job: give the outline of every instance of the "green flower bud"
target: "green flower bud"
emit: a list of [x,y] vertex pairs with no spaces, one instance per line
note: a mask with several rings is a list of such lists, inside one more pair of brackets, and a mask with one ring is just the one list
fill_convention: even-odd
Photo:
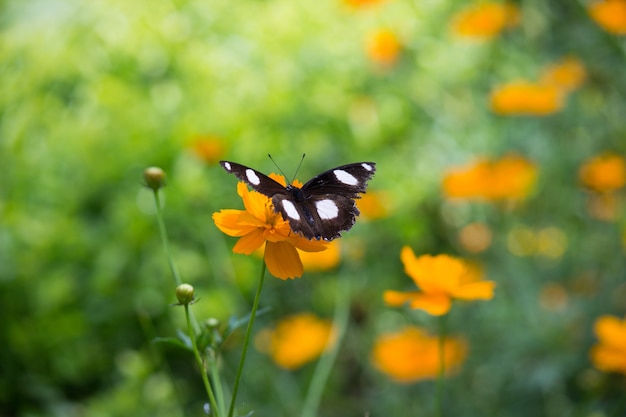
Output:
[[176,296],[180,304],[187,305],[194,301],[194,289],[192,285],[186,284],[180,284],[176,289]]
[[165,185],[166,175],[162,169],[158,167],[149,167],[144,170],[144,175],[145,185],[150,188],[156,191],[161,188]]

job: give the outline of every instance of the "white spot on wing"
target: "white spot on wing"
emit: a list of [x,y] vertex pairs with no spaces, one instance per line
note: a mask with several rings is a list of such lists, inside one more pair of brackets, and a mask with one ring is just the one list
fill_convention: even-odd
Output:
[[[333,171],[334,174],[339,181],[347,185],[357,185],[358,183],[358,179],[352,175],[347,172],[346,171],[337,169]],[[324,201],[328,201],[326,200],[321,200]]]
[[295,220],[299,220],[300,216],[297,210],[292,202],[288,200],[282,200],[282,205],[288,217],[289,217]]
[[226,170],[231,171],[232,168],[230,163],[228,162],[224,162],[224,168],[225,166]]
[[249,182],[254,185],[259,185],[260,183],[260,179],[252,169],[246,169],[245,174],[246,172],[246,176]]
[[339,209],[335,202],[329,199],[326,199],[315,202],[316,209],[320,218],[326,220],[330,220],[336,218],[338,215]]
[[373,169],[373,167],[369,164],[365,163],[361,163],[362,167],[368,171],[372,171]]

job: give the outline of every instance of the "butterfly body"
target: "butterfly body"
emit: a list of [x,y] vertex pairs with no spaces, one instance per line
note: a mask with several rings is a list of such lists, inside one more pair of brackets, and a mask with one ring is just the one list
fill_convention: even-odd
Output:
[[340,166],[324,172],[316,176],[299,188],[291,184],[285,186],[256,170],[233,162],[221,161],[220,165],[227,171],[246,183],[258,192],[271,198],[275,211],[281,214],[284,219],[289,222],[291,229],[309,239],[321,239],[329,241],[341,236],[341,232],[348,230],[352,227],[359,213],[355,203],[355,198],[360,198],[360,194],[366,192],[367,183],[375,171],[375,163],[369,162],[354,163]]

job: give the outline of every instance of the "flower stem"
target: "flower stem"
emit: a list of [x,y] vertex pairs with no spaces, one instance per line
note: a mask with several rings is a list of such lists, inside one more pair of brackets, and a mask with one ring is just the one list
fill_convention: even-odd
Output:
[[198,366],[201,373],[202,379],[210,402],[211,408],[211,416],[219,417],[220,411],[217,405],[215,397],[212,390],[202,358],[199,353],[196,341],[195,332],[193,328],[189,310],[189,304],[184,305],[188,331],[191,341],[194,355]]
[[255,296],[243,343],[241,356],[235,380],[233,390],[231,401],[228,414],[228,417],[232,417],[234,410],[239,385],[246,356],[251,332],[257,312],[265,275],[266,267],[265,262],[263,259],[260,277]]
[[167,233],[163,217],[162,209],[160,201],[158,189],[154,189],[154,194],[155,202],[157,210],[157,219],[159,227],[160,234],[162,242],[168,261],[171,272],[175,281],[176,286],[183,284],[173,259],[169,246]]
[[338,354],[339,348],[348,324],[350,300],[350,280],[346,277],[340,281],[341,285],[336,292],[336,304],[333,321],[333,327],[336,334],[336,339],[332,348],[321,357],[317,365],[306,396],[301,417],[316,417],[324,388]]
[[441,417],[443,416],[443,409],[442,411],[443,403],[444,377],[445,377],[445,352],[446,326],[446,321],[447,315],[439,316],[439,339],[438,348],[439,354],[439,368],[437,384],[436,405],[436,416]]

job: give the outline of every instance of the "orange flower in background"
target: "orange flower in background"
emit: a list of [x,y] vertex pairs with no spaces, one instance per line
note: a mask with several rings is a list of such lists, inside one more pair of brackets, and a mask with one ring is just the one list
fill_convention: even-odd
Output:
[[479,269],[469,267],[467,263],[460,259],[447,255],[439,255],[435,256],[427,255],[416,257],[411,248],[404,246],[401,251],[401,258],[406,272],[422,291],[402,292],[389,290],[385,291],[383,296],[386,304],[395,307],[408,303],[411,308],[423,310],[432,315],[438,316],[448,313],[454,299],[463,300],[488,300],[493,298],[495,283],[491,281],[482,281]]
[[[303,275],[303,266],[296,248],[304,251],[313,252],[324,251],[327,247],[327,243],[323,241],[312,241],[292,232],[288,222],[284,220],[280,214],[275,212],[271,199],[255,191],[249,191],[245,183],[241,182],[237,184],[237,192],[243,201],[245,210],[228,209],[213,213],[213,219],[217,227],[225,234],[239,238],[233,249],[234,253],[249,255],[265,244],[264,260],[270,273],[278,278],[285,279],[299,277]],[[271,177],[285,185],[285,179],[272,173]]]
[[605,0],[603,1],[596,1],[590,4],[587,9],[589,14],[594,21],[605,30],[613,34],[620,35],[626,34],[626,0]]
[[355,201],[362,217],[367,220],[373,220],[383,218],[389,216],[389,201],[390,199],[386,193],[381,191],[368,191],[367,193],[362,195],[363,196]]
[[598,192],[610,192],[618,190],[626,185],[626,160],[622,156],[611,153],[601,154],[586,161],[579,171],[579,178],[584,185]]
[[371,61],[382,66],[389,67],[393,66],[398,59],[401,49],[401,45],[397,36],[393,31],[386,29],[379,29],[369,36],[366,43],[366,52]]
[[274,329],[263,329],[255,339],[255,345],[259,351],[267,353],[278,366],[290,370],[296,369],[317,358],[334,344],[335,338],[335,332],[330,321],[320,319],[312,313],[300,313],[282,319]]
[[468,37],[488,39],[492,38],[496,36],[505,29],[514,27],[518,25],[520,20],[520,11],[518,7],[512,3],[481,2],[470,6],[459,13],[453,18],[452,28],[455,33],[461,36]]
[[212,136],[203,136],[197,138],[191,143],[190,148],[195,155],[207,164],[215,164],[221,159],[225,151],[225,145],[219,138]]
[[518,155],[507,155],[496,161],[481,160],[472,165],[451,171],[444,176],[443,183],[443,190],[448,198],[480,198],[493,201],[509,199],[514,200],[520,200],[527,197],[535,184],[538,172],[537,168],[533,163]]
[[594,331],[598,338],[598,344],[592,347],[590,351],[590,358],[594,366],[598,369],[605,372],[618,372],[626,375],[626,321],[613,316],[606,315],[598,318],[595,323],[594,327]]
[[386,0],[343,0],[345,4],[346,4],[354,8],[363,8],[381,3]]
[[587,73],[585,67],[579,59],[574,57],[567,57],[545,68],[540,81],[544,84],[553,85],[567,92],[577,89],[584,83],[587,77]]
[[516,115],[543,116],[552,114],[562,109],[564,105],[562,90],[555,85],[534,83],[527,81],[516,81],[504,85],[496,89],[491,93],[490,102],[491,109],[496,113],[502,115]]
[[[398,383],[410,383],[427,379],[434,379],[438,377],[440,364],[439,337],[431,336],[419,327],[409,326],[398,332],[384,334],[378,337],[374,344],[371,356],[371,360],[375,367]],[[449,375],[457,370],[464,361],[467,354],[467,344],[464,339],[459,338],[447,337],[444,342],[443,352],[444,352],[445,373]]]
[[338,266],[341,259],[341,252],[339,240],[334,240],[327,243],[327,249],[319,252],[307,252],[298,250],[305,271],[310,272],[319,272],[333,269]]

